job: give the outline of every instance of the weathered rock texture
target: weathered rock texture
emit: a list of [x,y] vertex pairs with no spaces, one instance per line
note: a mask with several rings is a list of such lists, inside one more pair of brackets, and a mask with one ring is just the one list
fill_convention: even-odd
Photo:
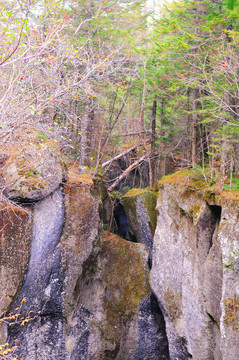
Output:
[[155,193],[142,189],[132,189],[123,196],[123,201],[122,201],[127,217],[128,222],[136,237],[137,241],[144,244],[147,248],[149,254],[150,260],[152,257],[153,238],[155,230],[157,219],[156,202],[157,197]]
[[[8,326],[8,340],[11,346],[17,345],[15,352],[20,359],[37,360],[115,359],[122,360],[146,360],[169,359],[167,339],[165,337],[164,321],[156,299],[152,293],[149,284],[148,253],[145,245],[129,242],[113,234],[107,233],[103,236],[102,224],[100,216],[102,212],[99,191],[88,174],[80,174],[74,167],[68,171],[68,181],[63,187],[59,187],[44,198],[32,204],[33,209],[32,216],[28,218],[24,211],[19,207],[16,219],[13,215],[10,227],[3,210],[2,215],[1,245],[7,260],[2,262],[2,283],[7,284],[6,272],[10,272],[12,276],[8,291],[8,297],[4,304],[7,314],[19,315],[8,320],[13,324]],[[2,344],[6,341],[3,327],[1,337]],[[17,197],[25,203],[28,198]],[[1,295],[6,290],[2,286]],[[21,221],[26,222],[22,226]]]
[[0,158],[2,165],[1,171],[2,179],[2,187],[4,187],[4,193],[9,199],[28,202],[31,201],[41,200],[57,189],[62,180],[63,174],[63,169],[60,150],[56,142],[47,138],[43,132],[29,125],[24,125],[14,130],[12,134],[11,143],[7,142],[1,146],[0,153]]
[[223,256],[223,280],[220,307],[222,312],[220,320],[221,344],[223,359],[231,360],[237,358],[239,353],[239,202],[231,200],[225,202],[222,208],[222,212],[220,225],[218,233],[218,239],[220,243]]
[[149,276],[147,268],[147,254],[143,245],[130,243],[114,234],[107,234],[103,242],[100,247],[100,251],[96,257],[93,253],[83,265],[83,270],[82,275],[77,284],[74,295],[76,302],[73,311],[69,320],[69,328],[67,336],[67,348],[70,355],[70,359],[132,359],[139,340],[138,318],[140,311],[140,304],[148,294],[150,290],[149,285]]
[[217,198],[193,189],[188,189],[186,185],[181,185],[165,179],[159,191],[157,207],[159,213],[154,241],[152,270],[151,275],[151,285],[163,312],[165,320],[171,359],[220,360],[232,360],[238,357],[239,332],[238,327],[239,314],[238,297],[238,251],[239,242],[238,238],[239,230],[238,225],[239,207],[237,201]]
[[30,239],[32,223],[32,213],[30,208],[24,209],[11,203],[3,202],[0,205],[0,281],[0,316],[2,316],[6,311],[11,303],[16,297],[22,281],[27,264],[28,258],[28,254],[30,247]]
[[[16,353],[23,359],[65,359],[64,323],[63,302],[63,294],[64,274],[61,267],[61,253],[58,244],[61,236],[64,220],[64,198],[61,190],[58,190],[40,202],[36,204],[34,211],[34,217],[30,258],[25,278],[14,306],[21,309],[14,312],[20,312],[22,319],[30,317],[35,319],[29,321],[25,326],[14,325],[9,328],[9,332],[12,343],[17,339],[19,344]],[[25,302],[21,305],[22,298],[26,298]]]
[[[150,191],[133,189],[124,196],[122,203],[128,219],[123,221],[123,231],[129,225],[135,235],[136,242],[130,242],[110,232],[103,233],[102,220],[111,218],[103,215],[108,211],[102,205],[103,192],[98,181],[94,183],[88,174],[80,174],[76,165],[69,169],[67,182],[64,182],[59,149],[55,143],[47,139],[44,134],[32,128],[26,128],[27,141],[22,140],[21,133],[14,134],[14,142],[5,155],[1,154],[1,185],[7,201],[0,203],[0,314],[6,317],[0,328],[0,339],[2,344],[8,339],[10,346],[18,345],[15,352],[21,360],[100,360],[105,359],[128,360],[184,360],[192,358],[196,360],[234,360],[238,358],[239,330],[239,201],[231,196],[218,196],[188,186],[187,181],[181,182],[174,181],[174,176],[161,182],[157,203],[158,217],[155,209],[156,195]],[[151,286],[149,282],[152,259]],[[11,201],[22,202],[20,206]]]

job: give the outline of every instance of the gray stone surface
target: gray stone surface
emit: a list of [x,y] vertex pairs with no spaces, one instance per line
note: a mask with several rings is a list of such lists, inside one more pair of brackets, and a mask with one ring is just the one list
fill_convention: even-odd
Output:
[[72,313],[68,321],[68,330],[66,338],[66,346],[71,360],[76,359],[114,359],[121,360],[134,359],[134,354],[143,331],[148,329],[139,330],[138,320],[140,315],[140,309],[141,303],[146,298],[149,291],[149,274],[147,268],[147,253],[143,245],[131,243],[113,234],[108,233],[105,238],[98,255],[91,255],[83,265],[82,275],[78,281],[78,285],[75,289],[75,299],[77,299]]
[[28,125],[22,125],[19,129],[15,129],[12,138],[12,142],[4,146],[0,149],[0,158],[2,157],[4,165],[1,170],[2,180],[2,185],[4,188],[4,193],[9,199],[23,202],[36,201],[41,200],[57,189],[62,181],[63,175],[63,166],[61,158],[62,156],[60,149],[56,142],[47,138],[45,134],[32,126]]
[[[21,322],[9,327],[9,333],[12,345],[17,338],[18,342],[18,347],[16,352],[21,359],[35,360],[52,359],[65,359],[64,332],[63,299],[63,291],[64,275],[61,266],[61,255],[60,250],[57,246],[61,236],[64,220],[64,197],[61,190],[58,190],[40,202],[35,205],[34,214],[31,253],[28,268],[24,281],[17,298],[14,308],[18,308],[15,313],[19,312],[22,319],[30,319],[21,327]],[[25,302],[21,303],[23,298],[25,298]]]
[[221,340],[221,344],[223,359],[228,360],[233,360],[238,358],[239,350],[239,202],[230,200],[226,202],[222,208],[222,212],[220,226],[218,232],[218,239],[220,243],[223,257],[223,278],[221,300],[220,304],[221,312],[220,324]]
[[152,259],[153,238],[156,224],[157,213],[156,208],[156,196],[153,192],[140,189],[132,189],[124,195],[123,200],[123,204],[125,211],[127,215],[128,222],[130,227],[134,233],[138,242],[143,243],[146,247],[148,251],[150,260]]
[[[139,360],[169,359],[167,340],[165,334],[164,321],[156,299],[151,292],[149,284],[148,253],[144,245],[133,243],[107,232],[102,237],[102,226],[99,216],[99,196],[90,184],[79,181],[78,184],[66,183],[64,193],[59,189],[35,205],[33,216],[32,241],[28,265],[24,280],[12,310],[20,314],[18,321],[8,328],[9,340],[12,347],[18,339],[16,354],[20,359],[35,360],[82,360],[100,359]],[[20,326],[23,320],[24,326]]]
[[151,292],[143,302],[142,300],[139,311],[138,328],[138,340],[137,347],[133,356],[133,360],[170,360],[169,355],[168,347],[168,343],[166,335],[164,318],[160,309],[156,298],[152,292]]
[[[236,358],[235,351],[235,342],[231,336],[229,341],[234,350],[224,351],[225,338],[223,334],[222,321],[223,302],[221,298],[225,292],[225,285],[229,279],[225,279],[222,260],[223,249],[222,244],[222,221],[220,221],[220,207],[214,204],[208,205],[201,194],[193,191],[188,191],[185,187],[178,184],[164,184],[159,191],[157,208],[159,212],[156,231],[154,239],[153,258],[151,277],[151,286],[161,305],[165,319],[171,359],[179,359],[212,360],[231,359]],[[237,239],[235,230],[231,224],[227,223],[227,235]],[[231,208],[227,208],[226,212],[231,212]],[[235,277],[232,281],[235,288]],[[229,356],[231,351],[234,356]],[[222,218],[225,211],[222,210]],[[231,287],[230,292],[234,292]]]

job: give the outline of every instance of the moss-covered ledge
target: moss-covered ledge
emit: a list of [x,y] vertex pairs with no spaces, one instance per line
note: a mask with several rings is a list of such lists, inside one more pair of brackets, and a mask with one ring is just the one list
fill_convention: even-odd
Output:
[[158,183],[158,188],[163,189],[166,184],[178,184],[177,188],[180,194],[186,198],[191,196],[191,194],[195,195],[199,198],[203,198],[210,205],[216,205],[221,206],[227,203],[238,203],[239,199],[239,191],[233,190],[222,189],[218,181],[214,183],[210,186],[210,181],[206,182],[204,177],[197,174],[191,169],[184,169],[178,171],[174,173],[163,177]]

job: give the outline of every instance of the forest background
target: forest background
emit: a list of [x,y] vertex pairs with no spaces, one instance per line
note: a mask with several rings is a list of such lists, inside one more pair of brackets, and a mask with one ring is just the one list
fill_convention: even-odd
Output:
[[170,156],[177,166],[197,168],[207,182],[214,183],[219,176],[222,188],[229,177],[230,187],[239,188],[236,179],[239,173],[238,132],[239,118],[239,5],[237,0],[179,1],[156,5],[150,10],[146,1],[109,0],[99,1],[92,0],[72,1],[19,0],[1,2],[0,10],[0,140],[3,145],[10,142],[21,124],[33,124],[38,127],[42,135],[56,139],[70,161],[79,163],[81,168],[88,168],[93,174],[103,173],[116,155],[124,152],[132,155],[128,165],[135,167],[146,161],[149,165],[149,180],[151,186],[156,182],[157,168]]

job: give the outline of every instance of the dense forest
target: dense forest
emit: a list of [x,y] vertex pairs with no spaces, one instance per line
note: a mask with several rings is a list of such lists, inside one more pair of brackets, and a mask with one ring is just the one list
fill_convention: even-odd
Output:
[[239,172],[238,138],[239,114],[239,5],[237,0],[186,0],[167,3],[156,2],[151,10],[146,1],[98,0],[69,1],[21,0],[16,1],[2,1],[0,8],[0,99],[0,109],[1,143],[7,145],[21,124],[31,123],[38,127],[43,136],[50,136],[57,140],[70,161],[79,163],[79,167],[88,167],[93,174],[104,172],[117,154],[133,152],[126,167],[135,167],[144,162],[149,163],[149,182],[151,186],[156,182],[157,168],[170,156],[176,167],[192,167],[197,169],[210,184],[217,181],[220,173],[220,186],[224,186],[225,181],[230,181],[229,186],[237,188],[236,178]]

